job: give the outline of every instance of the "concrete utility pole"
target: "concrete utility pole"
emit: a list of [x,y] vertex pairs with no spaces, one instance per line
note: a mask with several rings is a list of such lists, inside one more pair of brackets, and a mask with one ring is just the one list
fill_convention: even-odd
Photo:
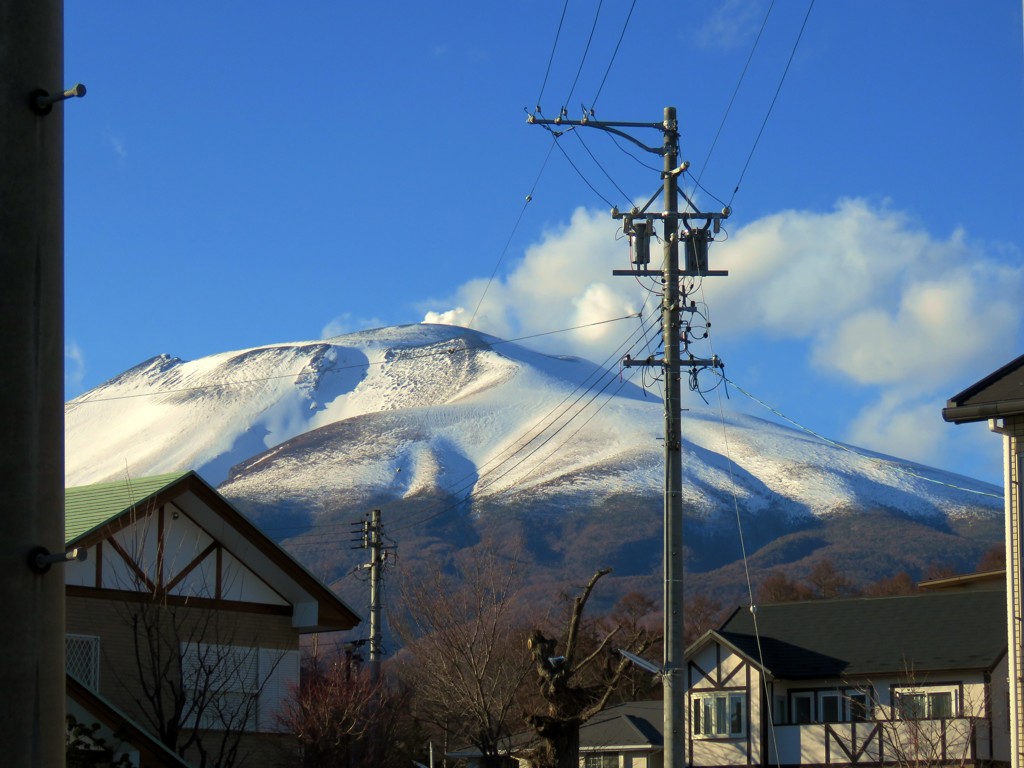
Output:
[[0,384],[4,413],[0,423],[0,476],[4,489],[0,523],[0,599],[5,619],[0,635],[0,696],[3,702],[0,733],[5,765],[19,767],[64,765],[65,697],[64,666],[64,582],[61,567],[51,568],[48,553],[64,554],[63,366],[63,111],[59,104],[63,82],[63,4],[61,0],[0,0],[0,99],[0,293],[0,353],[5,365]]
[[364,520],[354,525],[361,525],[362,535],[358,540],[360,549],[370,549],[370,562],[360,567],[370,569],[370,597],[369,656],[371,680],[375,683],[379,681],[382,652],[382,635],[380,625],[381,601],[381,592],[380,587],[383,567],[387,555],[383,546],[383,532],[380,509],[373,509],[369,520]]
[[[728,208],[721,213],[679,212],[679,177],[689,164],[679,164],[677,109],[667,106],[661,123],[632,123],[556,118],[552,120],[529,117],[528,122],[548,126],[573,126],[598,128],[625,138],[645,150],[663,157],[663,213],[647,213],[657,194],[642,209],[634,208],[627,214],[613,208],[612,217],[624,220],[623,230],[630,238],[634,268],[630,270],[613,270],[614,275],[660,277],[663,283],[662,304],[663,360],[623,360],[624,367],[653,366],[663,369],[665,391],[664,438],[664,626],[664,656],[661,670],[664,699],[664,767],[683,768],[685,737],[683,598],[683,532],[681,413],[681,370],[684,366],[693,369],[723,367],[718,359],[681,358],[681,349],[690,345],[689,324],[680,324],[681,313],[693,310],[687,305],[682,280],[689,277],[721,276],[727,272],[707,270],[707,244],[713,239],[709,229],[719,230],[721,220],[729,216]],[[663,265],[660,271],[648,270],[653,221],[663,222]],[[621,128],[653,128],[662,131],[663,141],[661,148],[649,147],[624,132]],[[686,269],[680,270],[679,241],[686,244]],[[703,221],[703,227],[691,227],[693,221]]]
[[381,605],[380,600],[380,588],[381,572],[383,564],[381,514],[381,509],[373,509],[369,531],[369,545],[371,560],[369,565],[370,571],[370,628],[369,649],[371,680],[375,683],[379,682],[382,651],[382,640],[380,622]]

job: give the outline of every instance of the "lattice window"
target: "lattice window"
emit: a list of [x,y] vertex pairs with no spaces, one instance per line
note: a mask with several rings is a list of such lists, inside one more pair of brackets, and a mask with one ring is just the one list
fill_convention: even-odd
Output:
[[94,636],[67,634],[65,640],[65,662],[67,672],[92,691],[98,691],[99,683],[99,663],[100,637]]

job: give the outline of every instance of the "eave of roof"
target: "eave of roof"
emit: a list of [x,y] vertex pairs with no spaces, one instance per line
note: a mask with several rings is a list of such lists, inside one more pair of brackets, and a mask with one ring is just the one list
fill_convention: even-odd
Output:
[[66,673],[65,682],[67,696],[113,731],[118,733],[137,750],[145,753],[148,765],[164,768],[192,768],[191,765],[130,718],[124,712],[98,693],[91,690],[79,681],[70,673]]
[[873,674],[905,674],[910,670],[923,673],[944,670],[991,670],[1006,652],[1005,597],[999,590],[960,592],[939,592],[900,597],[817,600],[757,607],[757,636],[750,611],[736,611],[717,633],[752,658],[764,658],[764,667],[777,677],[792,679],[852,677]]
[[208,531],[212,536],[222,541],[229,532],[249,550],[249,559],[236,550],[233,554],[244,561],[256,557],[275,566],[318,603],[318,620],[316,626],[302,626],[301,631],[307,632],[349,629],[360,623],[360,617],[318,579],[308,572],[299,562],[262,532],[194,471],[189,471],[66,489],[65,497],[66,521],[66,549],[76,546],[89,547],[120,528],[133,523],[137,514],[148,512],[188,494],[213,511],[227,527],[220,532]]
[[950,398],[942,412],[943,420],[954,423],[966,423],[1024,415],[1024,355],[1022,355]]

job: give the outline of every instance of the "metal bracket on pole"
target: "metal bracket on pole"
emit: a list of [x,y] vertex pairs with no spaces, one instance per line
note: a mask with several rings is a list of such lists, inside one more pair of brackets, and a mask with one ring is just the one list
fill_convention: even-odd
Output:
[[87,560],[87,549],[79,547],[68,551],[52,554],[46,547],[36,546],[29,552],[28,563],[30,569],[39,574],[47,573],[53,564],[62,564],[75,561],[81,562]]
[[47,91],[43,89],[37,89],[30,94],[29,101],[29,107],[37,114],[42,116],[49,114],[52,110],[53,104],[72,98],[82,98],[86,93],[86,87],[81,82],[77,84],[57,95],[52,95]]

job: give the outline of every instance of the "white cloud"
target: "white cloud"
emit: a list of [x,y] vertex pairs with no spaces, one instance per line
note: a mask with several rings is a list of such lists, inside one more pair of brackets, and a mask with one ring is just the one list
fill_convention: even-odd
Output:
[[[806,343],[805,364],[849,387],[866,406],[849,426],[845,440],[921,462],[935,462],[949,430],[936,416],[946,397],[1009,360],[1017,351],[1021,330],[1019,303],[1024,291],[1024,270],[1015,254],[994,254],[959,230],[936,238],[904,213],[858,199],[846,199],[829,212],[784,211],[747,224],[711,247],[711,269],[729,269],[730,277],[704,280],[697,297],[708,302],[716,338],[749,338]],[[603,321],[637,312],[646,300],[649,318],[659,299],[629,278],[611,276],[612,269],[627,267],[628,247],[608,214],[577,209],[567,226],[545,233],[503,280],[471,280],[458,289],[445,310],[430,306],[426,321],[469,325],[507,339]],[[594,325],[579,333],[553,335],[531,342],[549,351],[572,352],[602,361],[636,327],[628,322]]]
[[605,321],[637,313],[643,300],[638,300],[636,283],[632,279],[612,276],[611,269],[628,267],[628,247],[624,240],[616,240],[617,223],[605,212],[593,212],[580,208],[574,212],[568,225],[545,233],[541,242],[529,248],[523,258],[504,280],[475,279],[459,287],[445,309],[427,308],[423,321],[468,325],[503,338],[513,338],[588,325],[568,338],[563,334],[537,340],[535,345],[550,351],[565,352],[568,346],[581,356],[602,359],[636,327]]
[[764,18],[766,10],[764,0],[723,0],[713,5],[713,10],[698,28],[695,35],[686,38],[689,43],[694,41],[700,46],[707,49],[715,48],[730,49],[742,45],[748,45],[755,36]]
[[857,384],[899,388],[920,393],[962,382],[963,370],[985,371],[1009,357],[1020,329],[1019,298],[1024,290],[1024,270],[996,260],[958,230],[945,239],[935,239],[900,212],[872,207],[863,200],[843,200],[829,214],[790,210],[763,218],[737,231],[731,241],[713,246],[714,266],[730,269],[731,278],[705,282],[718,334],[762,332],[774,337],[805,339],[811,344],[810,361],[822,371]]
[[122,160],[126,159],[128,154],[124,139],[111,133],[107,133],[107,139],[112,149],[117,157]]
[[80,387],[85,375],[85,358],[84,353],[75,341],[70,341],[65,343],[64,352],[64,386],[66,391],[75,390]]
[[322,328],[320,335],[320,339],[327,339],[370,328],[383,327],[388,324],[378,318],[363,319],[354,317],[348,312],[337,315]]

